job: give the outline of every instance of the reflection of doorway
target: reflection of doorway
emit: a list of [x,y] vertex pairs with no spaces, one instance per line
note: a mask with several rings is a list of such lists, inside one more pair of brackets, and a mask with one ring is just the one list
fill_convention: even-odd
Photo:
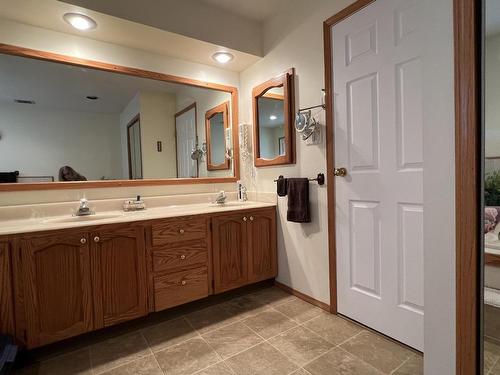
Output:
[[141,134],[140,121],[140,116],[138,115],[131,120],[127,126],[128,159],[129,171],[129,179],[143,179],[142,164]]
[[196,103],[194,103],[175,114],[176,140],[177,166],[177,178],[194,178],[198,177],[198,159],[193,160],[191,157],[193,151],[196,147],[197,131],[197,117]]

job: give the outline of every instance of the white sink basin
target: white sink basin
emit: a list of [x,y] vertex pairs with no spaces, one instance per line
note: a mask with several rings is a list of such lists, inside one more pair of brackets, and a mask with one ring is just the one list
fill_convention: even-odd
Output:
[[95,215],[80,216],[76,216],[56,218],[48,219],[44,221],[47,223],[64,223],[85,222],[96,221],[115,218],[122,216],[124,216],[121,214],[93,214]]

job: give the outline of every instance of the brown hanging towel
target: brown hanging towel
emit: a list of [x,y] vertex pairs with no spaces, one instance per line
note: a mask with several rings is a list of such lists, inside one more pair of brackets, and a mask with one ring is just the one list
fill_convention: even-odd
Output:
[[287,183],[288,179],[284,178],[281,176],[276,180],[277,186],[277,195],[281,197],[283,197],[287,195]]
[[287,220],[292,222],[305,223],[311,222],[309,198],[309,182],[308,178],[288,178],[287,181],[288,208],[287,215]]

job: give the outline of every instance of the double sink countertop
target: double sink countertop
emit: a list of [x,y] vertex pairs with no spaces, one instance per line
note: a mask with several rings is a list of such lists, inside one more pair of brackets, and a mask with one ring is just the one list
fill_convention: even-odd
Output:
[[276,206],[276,194],[262,193],[258,197],[254,194],[248,201],[242,202],[237,201],[234,193],[228,193],[228,198],[226,203],[222,205],[212,203],[215,194],[197,194],[157,197],[144,197],[147,209],[140,211],[125,212],[121,209],[124,199],[117,199],[89,201],[90,209],[96,213],[88,216],[74,216],[80,202],[44,203],[45,204],[0,207],[0,235],[8,235],[100,225],[132,222],[183,216],[209,214],[272,207]]

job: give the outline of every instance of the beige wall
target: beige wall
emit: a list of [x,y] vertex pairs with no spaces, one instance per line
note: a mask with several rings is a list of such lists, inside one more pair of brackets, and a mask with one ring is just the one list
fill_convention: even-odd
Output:
[[485,48],[485,128],[486,132],[485,137],[485,157],[500,157],[500,107],[499,103],[500,99],[500,34],[487,37]]

